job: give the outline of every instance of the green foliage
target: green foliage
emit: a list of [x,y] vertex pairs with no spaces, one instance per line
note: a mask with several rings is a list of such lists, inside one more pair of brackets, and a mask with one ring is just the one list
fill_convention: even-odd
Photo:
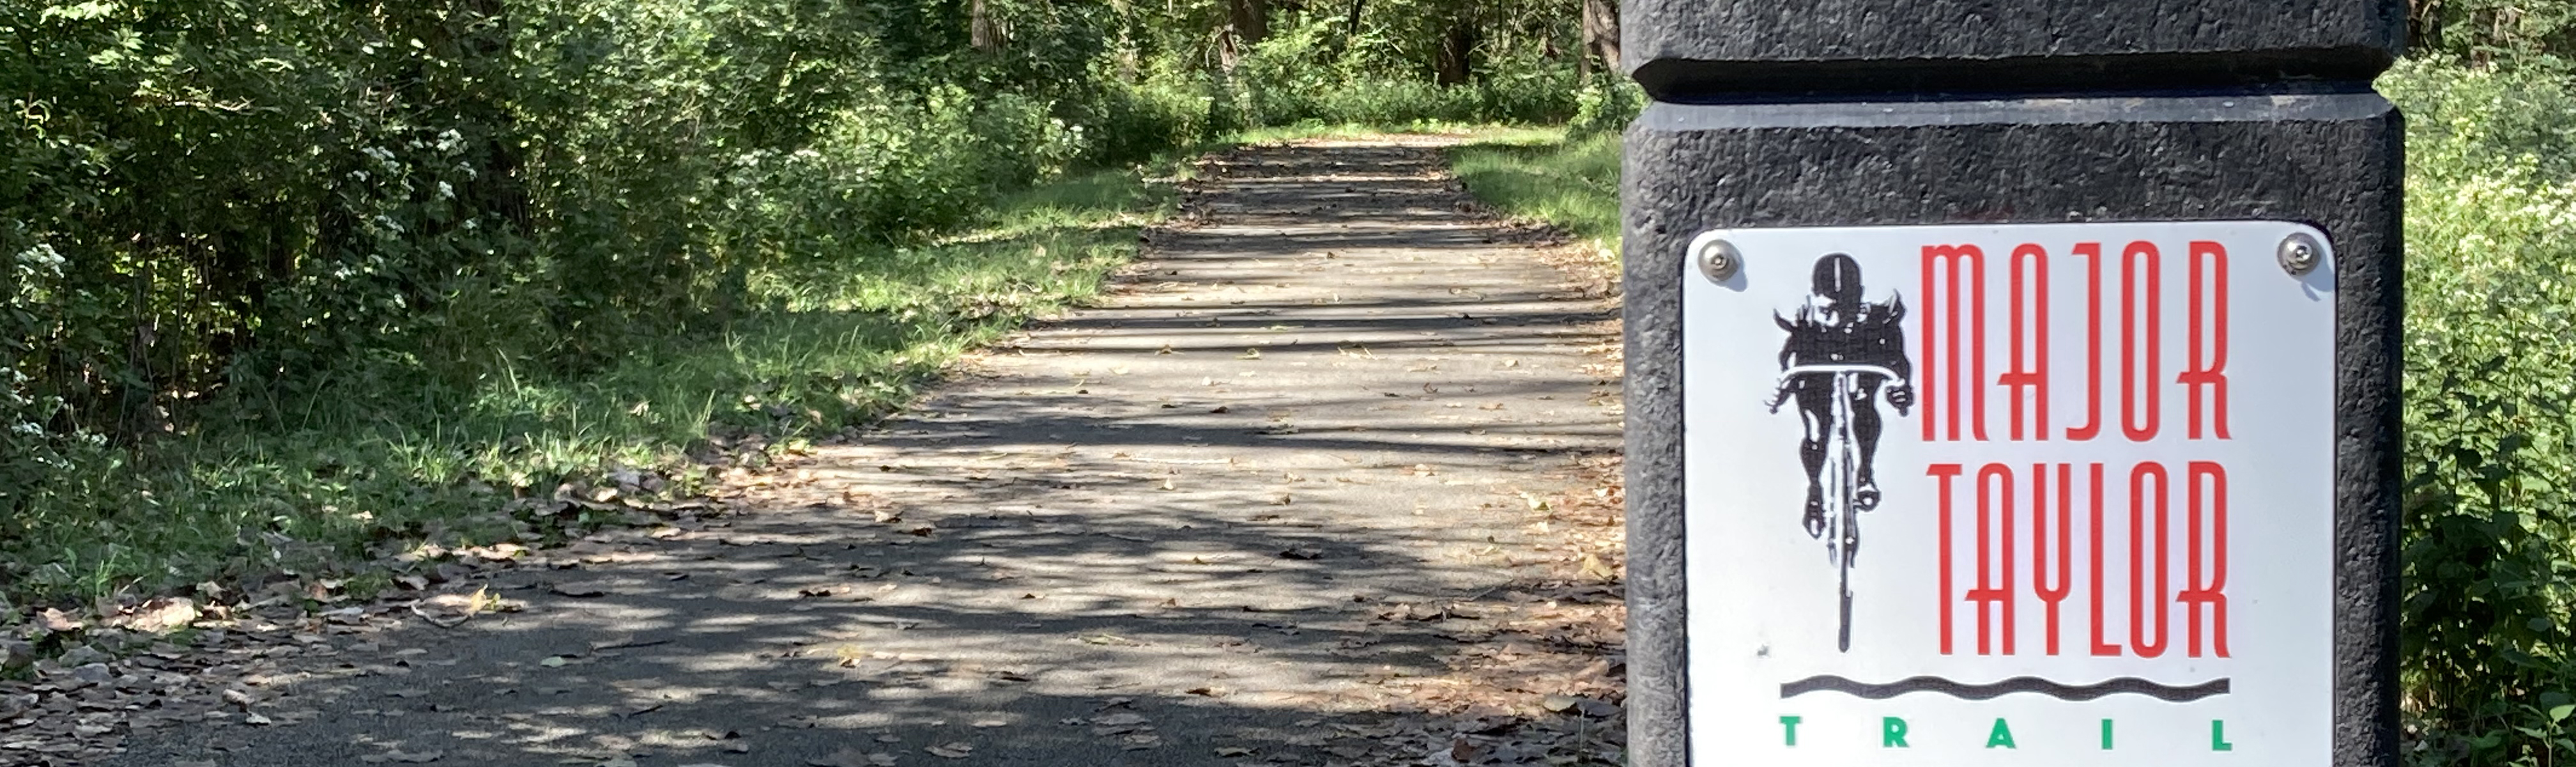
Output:
[[2383,80],[2380,87],[2410,113],[2407,284],[2404,658],[2401,664],[2414,763],[2429,765],[2548,765],[2576,757],[2576,740],[2565,718],[2576,698],[2576,640],[2569,617],[2576,608],[2576,418],[2567,404],[2576,396],[2576,348],[2565,343],[2576,323],[2576,167],[2576,97],[2563,73],[2541,68],[2479,69],[2438,62],[2406,62]]
[[[1197,0],[1131,9],[1123,27],[1134,69],[1156,73],[1148,79],[1169,88],[1194,90],[1207,104],[1207,136],[1271,126],[1346,124],[1403,127],[1433,124],[1561,122],[1574,114],[1581,85],[1576,5],[1534,2],[1457,3],[1451,0],[1383,0],[1360,3],[1355,25],[1348,6],[1281,5],[1270,12],[1265,36],[1255,40],[1229,25],[1227,2]],[[1444,43],[1471,40],[1462,81],[1441,82]]]
[[[482,493],[511,494],[613,463],[654,461],[730,416],[720,356],[668,357],[723,338],[823,328],[776,319],[792,299],[760,285],[795,270],[877,274],[917,298],[954,298],[918,281],[899,253],[936,253],[943,234],[985,220],[995,200],[1073,169],[1137,162],[1197,139],[1205,126],[1166,93],[1122,76],[1108,45],[1112,8],[1031,0],[985,2],[1009,36],[989,51],[968,47],[961,7],[946,1],[435,0],[423,3],[201,0],[97,2],[0,4],[0,80],[9,107],[0,119],[0,560],[0,584],[38,594],[96,593],[210,570],[186,557],[282,537],[345,553],[357,509],[382,533],[420,533]],[[982,321],[839,325],[809,345],[844,370],[879,371],[840,350],[965,343]],[[639,360],[711,371],[670,377],[696,393],[650,402],[654,429],[603,427],[647,396],[613,406],[575,392],[642,371]],[[904,379],[868,372],[868,396],[804,397],[835,423],[882,411]],[[1068,255],[1065,276],[1097,265]]]
[[1488,76],[1468,84],[1448,86],[1386,70],[1387,63],[1364,54],[1344,54],[1345,44],[1365,50],[1382,48],[1379,40],[1345,41],[1339,21],[1310,16],[1291,26],[1275,27],[1271,37],[1249,47],[1227,81],[1248,126],[1312,124],[1409,125],[1427,123],[1540,123],[1561,121],[1573,114],[1578,86],[1573,69],[1563,63],[1527,56],[1496,65]]
[[1569,135],[1577,137],[1622,133],[1641,113],[1648,101],[1643,90],[1632,81],[1622,80],[1588,86],[1576,94],[1577,109],[1568,123]]
[[2576,4],[2562,0],[2409,0],[2414,45],[2419,51],[2466,58],[2481,62],[2500,61],[2522,61],[2552,57],[2565,57],[2576,50]]

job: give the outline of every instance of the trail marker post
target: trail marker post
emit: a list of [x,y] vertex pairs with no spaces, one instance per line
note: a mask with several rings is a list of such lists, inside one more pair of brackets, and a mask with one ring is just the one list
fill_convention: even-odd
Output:
[[1627,0],[1622,23],[1628,70],[1654,99],[1625,140],[1631,761],[1638,765],[1965,765],[2017,759],[2089,764],[2396,765],[2395,627],[2402,121],[2370,85],[2403,49],[2405,6],[2393,0],[1818,0]]

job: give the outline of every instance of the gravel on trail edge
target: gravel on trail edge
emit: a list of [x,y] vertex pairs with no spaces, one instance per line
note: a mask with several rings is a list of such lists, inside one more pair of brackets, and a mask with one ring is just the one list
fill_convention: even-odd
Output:
[[136,767],[311,767],[380,764],[672,766],[1619,764],[1623,739],[1615,290],[1599,263],[1545,230],[1486,217],[1444,170],[1439,137],[1390,137],[1258,145],[1204,158],[1174,221],[1146,232],[1145,253],[1103,297],[977,356],[911,410],[867,432],[734,480],[711,502],[673,506],[556,549],[470,551],[401,599],[319,614],[177,615],[199,627],[191,643],[130,656],[48,659],[30,682],[0,682],[0,764]]

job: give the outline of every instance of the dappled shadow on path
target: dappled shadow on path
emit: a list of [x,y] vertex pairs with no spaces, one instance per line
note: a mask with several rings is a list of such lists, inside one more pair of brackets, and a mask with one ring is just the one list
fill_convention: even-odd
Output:
[[[145,744],[120,764],[339,765],[394,753],[440,752],[444,763],[981,764],[1012,765],[1392,764],[1537,758],[1456,745],[1499,733],[1432,732],[1402,714],[1424,705],[1447,657],[1562,593],[1609,599],[1609,586],[1569,584],[1550,500],[1576,488],[1574,459],[1616,449],[1615,385],[1594,356],[1614,307],[1571,290],[1524,245],[1525,231],[1460,215],[1461,195],[1420,147],[1290,146],[1241,151],[1211,164],[1188,204],[1188,224],[1153,232],[1154,250],[1109,297],[998,349],[910,413],[736,490],[742,513],[601,534],[494,579],[495,592],[527,609],[482,617],[456,630],[410,632],[394,665],[344,683],[337,703],[298,725]],[[1605,683],[1532,671],[1521,697]]]

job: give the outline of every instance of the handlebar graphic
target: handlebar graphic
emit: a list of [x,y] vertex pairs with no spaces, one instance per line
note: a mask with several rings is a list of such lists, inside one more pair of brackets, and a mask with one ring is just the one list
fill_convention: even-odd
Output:
[[[1789,397],[1789,385],[1796,377],[1804,375],[1836,375],[1850,373],[1880,376],[1897,383],[1899,388],[1906,387],[1905,378],[1892,370],[1883,366],[1860,364],[1818,364],[1793,366],[1783,371],[1779,378],[1775,393],[1766,406],[1774,413]],[[1897,406],[1899,414],[1906,414],[1911,407]]]

